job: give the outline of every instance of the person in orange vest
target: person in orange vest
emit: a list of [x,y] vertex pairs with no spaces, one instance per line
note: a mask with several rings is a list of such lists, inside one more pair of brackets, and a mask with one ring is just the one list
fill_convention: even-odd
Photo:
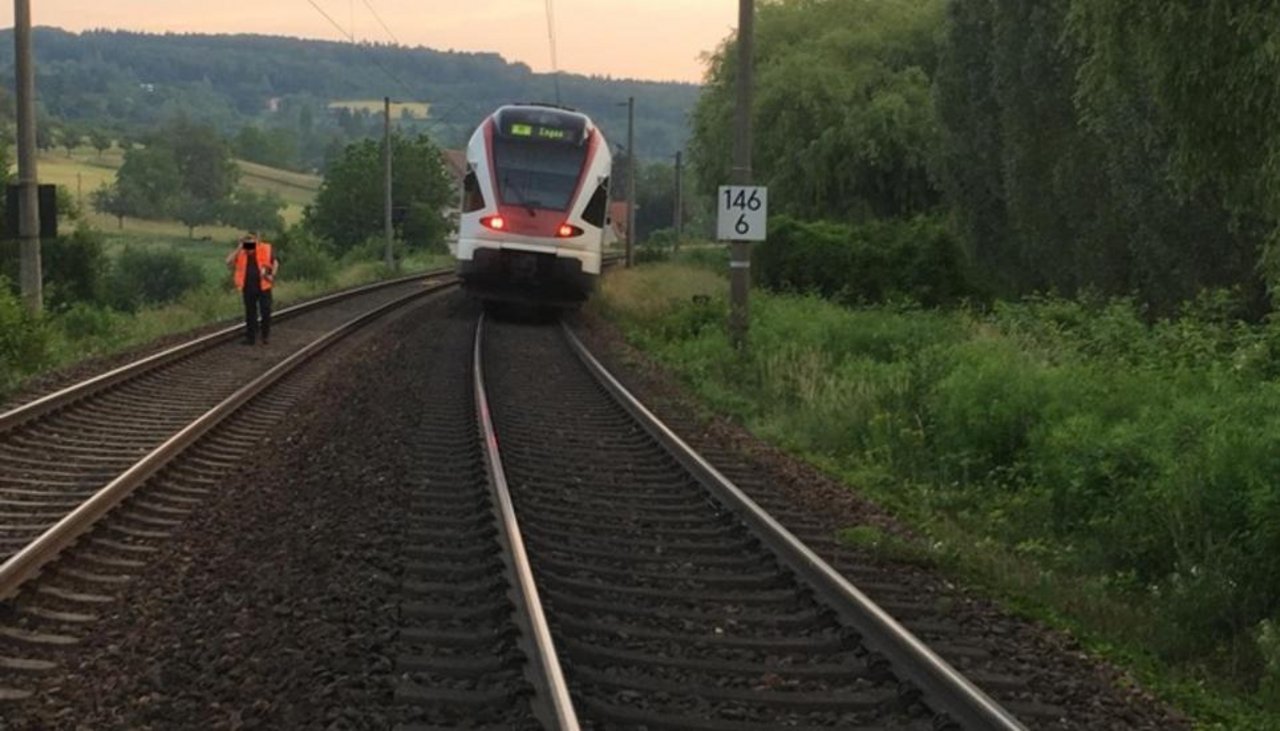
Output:
[[245,307],[246,345],[254,345],[259,331],[259,314],[261,318],[261,341],[264,346],[269,343],[272,303],[272,287],[280,265],[270,243],[259,239],[255,234],[240,238],[237,246],[226,258],[227,267],[233,272],[235,285],[242,293]]

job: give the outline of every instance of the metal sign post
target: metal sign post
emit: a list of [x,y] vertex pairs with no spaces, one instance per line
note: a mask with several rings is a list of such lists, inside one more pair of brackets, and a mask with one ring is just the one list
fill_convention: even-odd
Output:
[[[737,43],[738,57],[737,82],[737,103],[735,121],[733,183],[738,186],[749,186],[752,178],[751,143],[751,122],[754,31],[754,0],[739,0],[739,26]],[[746,349],[749,326],[750,242],[734,235],[731,243],[730,282],[730,339],[735,349],[741,351]]]

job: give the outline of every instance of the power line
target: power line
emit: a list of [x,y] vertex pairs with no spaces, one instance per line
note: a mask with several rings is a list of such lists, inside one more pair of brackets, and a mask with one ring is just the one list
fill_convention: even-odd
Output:
[[381,26],[397,45],[402,45],[398,38],[383,19],[369,0],[362,0],[363,3]]
[[378,60],[369,50],[362,45],[357,43],[353,33],[344,28],[314,0],[305,0],[320,14],[341,34],[364,53],[368,59],[372,62],[405,91],[408,97],[412,97],[413,93],[409,86],[392,71]]
[[545,4],[549,38],[551,59],[551,69],[555,87],[556,104],[561,104],[561,94],[559,73],[558,66],[556,33],[555,29],[554,0],[545,0]]

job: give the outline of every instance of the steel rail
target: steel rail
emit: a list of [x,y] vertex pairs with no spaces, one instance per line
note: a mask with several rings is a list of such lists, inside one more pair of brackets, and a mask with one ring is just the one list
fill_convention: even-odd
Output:
[[524,610],[524,628],[534,657],[532,682],[539,691],[546,694],[550,703],[553,728],[562,731],[578,731],[580,726],[562,670],[533,576],[505,474],[486,392],[483,371],[482,348],[485,320],[482,314],[476,328],[473,362],[473,376],[476,408],[481,439],[485,447],[486,467],[490,478],[489,482],[500,527],[499,536],[505,547],[504,560],[517,580],[513,588],[517,605]]
[[791,570],[808,581],[835,611],[861,633],[863,643],[886,658],[903,679],[914,683],[934,710],[948,715],[953,722],[971,731],[1027,731],[1027,727],[927,646],[795,536],[699,454],[649,410],[598,361],[564,321],[561,327],[570,345],[591,374],[646,431],[729,508],[739,515]]
[[318,354],[368,322],[415,299],[452,287],[457,282],[446,282],[411,293],[367,312],[336,328],[274,366],[211,409],[156,448],[11,557],[0,566],[0,601],[13,596],[22,585],[127,497],[201,438],[255,397]]
[[[35,419],[118,384],[125,382],[185,357],[214,347],[235,338],[243,333],[243,325],[234,325],[129,363],[60,390],[0,414],[0,433],[4,433]],[[451,274],[453,269],[439,269],[353,288],[327,295],[283,309],[274,315],[276,320],[284,320],[327,305],[364,294],[419,280],[428,280]]]

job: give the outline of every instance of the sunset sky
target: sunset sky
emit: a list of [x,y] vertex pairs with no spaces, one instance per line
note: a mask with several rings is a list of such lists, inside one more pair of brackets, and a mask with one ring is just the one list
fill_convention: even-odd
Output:
[[[715,48],[736,26],[737,3],[732,0],[554,0],[560,65],[562,71],[661,80],[700,81],[703,70],[699,55]],[[551,66],[544,0],[315,0],[318,5],[361,40],[390,42],[390,37],[366,7],[366,1],[379,13],[401,43],[447,50],[494,51],[544,72]],[[339,40],[345,37],[305,0],[38,0],[33,3],[34,23],[70,29],[113,28],[156,32],[261,33]],[[13,26],[12,3],[0,2],[0,26]]]

